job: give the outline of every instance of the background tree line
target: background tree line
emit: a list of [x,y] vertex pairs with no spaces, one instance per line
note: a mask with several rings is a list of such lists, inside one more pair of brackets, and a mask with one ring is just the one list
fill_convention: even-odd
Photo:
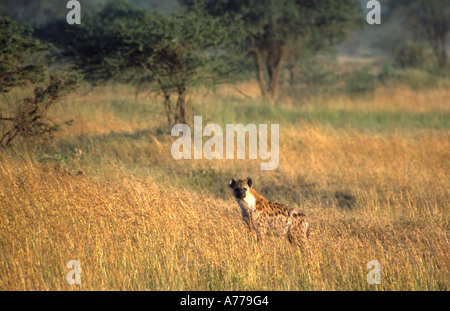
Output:
[[[280,76],[285,60],[307,51],[326,49],[343,39],[348,32],[361,18],[359,4],[353,0],[347,0],[336,2],[322,1],[258,1],[181,1],[185,9],[167,14],[162,14],[157,11],[136,6],[126,2],[108,1],[99,12],[85,14],[82,25],[74,27],[60,20],[39,28],[38,34],[41,38],[54,44],[73,62],[73,68],[82,72],[86,79],[94,83],[116,80],[135,84],[156,86],[164,97],[164,105],[168,124],[186,123],[186,91],[190,86],[212,84],[229,79],[239,68],[239,60],[250,55],[254,60],[261,93],[271,99],[278,99]],[[172,97],[176,98],[172,104]]]
[[[262,95],[271,100],[278,100],[280,79],[285,68],[290,74],[290,80],[294,80],[294,68],[299,61],[322,51],[330,51],[354,30],[364,24],[364,1],[352,0],[331,1],[325,0],[199,0],[139,1],[91,1],[82,4],[82,25],[68,25],[64,19],[68,9],[53,0],[45,0],[31,2],[20,0],[13,2],[0,1],[0,10],[19,22],[1,16],[2,36],[1,68],[2,72],[0,86],[3,97],[13,87],[25,84],[36,85],[34,107],[49,107],[44,102],[47,98],[42,92],[54,92],[56,80],[60,82],[61,89],[68,90],[78,81],[69,74],[61,81],[50,69],[49,55],[56,57],[56,62],[82,74],[84,79],[95,85],[112,81],[130,83],[140,89],[148,87],[161,93],[168,126],[178,123],[186,123],[187,93],[190,88],[200,85],[212,86],[217,83],[236,80],[238,75],[246,70],[253,71]],[[404,27],[411,30],[415,38],[426,38],[441,68],[447,67],[446,41],[449,23],[449,8],[445,0],[403,0],[385,2],[384,11],[389,18],[401,18]],[[21,102],[15,116],[1,116],[0,121],[8,123],[16,130],[3,126],[3,143],[8,144],[20,133],[31,132],[30,127],[24,126],[24,102],[32,103],[31,98]],[[408,47],[399,52],[401,63],[414,62],[417,52]],[[35,128],[44,126],[40,117],[28,119]],[[26,21],[34,27],[34,38],[30,27],[19,25]],[[29,116],[40,110],[27,108]],[[52,95],[47,103],[56,101],[56,95]],[[35,37],[39,38],[43,43],[36,41]]]

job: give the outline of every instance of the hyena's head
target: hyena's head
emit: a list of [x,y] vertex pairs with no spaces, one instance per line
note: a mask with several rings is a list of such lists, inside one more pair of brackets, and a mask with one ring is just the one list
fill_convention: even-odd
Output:
[[229,186],[233,191],[233,196],[237,199],[241,200],[245,198],[249,192],[252,187],[253,183],[251,178],[243,179],[241,179],[237,181],[233,178],[229,180]]

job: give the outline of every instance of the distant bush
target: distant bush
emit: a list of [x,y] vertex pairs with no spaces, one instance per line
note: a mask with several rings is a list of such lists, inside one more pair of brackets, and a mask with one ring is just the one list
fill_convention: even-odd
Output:
[[292,96],[305,98],[306,97],[326,94],[330,95],[338,91],[337,85],[341,78],[337,71],[338,71],[334,63],[330,62],[329,59],[310,56],[308,56],[297,61],[295,64],[288,68],[289,76],[289,87],[288,91]]
[[402,68],[419,67],[423,66],[425,61],[425,48],[422,44],[418,44],[410,42],[406,42],[398,47],[395,52],[395,56],[394,60],[396,65]]
[[444,68],[438,68],[434,66],[429,66],[429,64],[425,64],[418,68],[411,67],[403,68],[396,66],[390,62],[387,62],[381,69],[378,75],[379,82],[386,85],[402,84],[407,85],[413,89],[424,89],[432,87],[438,87],[448,85],[450,76],[449,72]]
[[384,83],[396,77],[395,69],[394,69],[392,64],[389,60],[389,62],[386,62],[382,68],[378,76],[379,80]]
[[357,70],[349,74],[344,78],[346,82],[344,89],[345,93],[356,94],[364,94],[369,92],[373,92],[375,88],[378,84],[378,77],[372,73],[367,69],[360,69],[362,70]]
[[443,83],[445,83],[445,79],[440,78],[439,76],[422,69],[408,68],[410,69],[403,70],[399,75],[399,80],[400,80],[407,84],[410,88],[415,89],[424,89],[438,86]]

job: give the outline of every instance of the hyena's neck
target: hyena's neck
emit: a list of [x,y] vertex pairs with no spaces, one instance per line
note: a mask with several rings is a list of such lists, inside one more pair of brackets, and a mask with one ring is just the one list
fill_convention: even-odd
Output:
[[247,197],[243,199],[236,199],[236,200],[240,207],[243,212],[249,213],[255,211],[256,207],[255,206],[255,200],[254,196],[250,195],[245,196]]
[[260,196],[255,190],[251,189],[247,195],[244,199],[237,199],[236,197],[236,200],[239,205],[241,209],[248,213],[250,212],[254,212],[256,209],[256,204],[259,199],[260,199]]

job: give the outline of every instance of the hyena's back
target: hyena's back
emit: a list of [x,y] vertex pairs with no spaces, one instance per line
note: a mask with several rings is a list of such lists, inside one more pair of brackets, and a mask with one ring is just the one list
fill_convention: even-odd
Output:
[[266,202],[261,202],[260,218],[261,222],[258,229],[263,235],[272,232],[278,235],[282,235],[287,236],[290,242],[294,243],[298,243],[308,238],[309,228],[309,222],[307,216],[301,211],[297,209],[280,203],[272,202],[268,200],[263,200]]

